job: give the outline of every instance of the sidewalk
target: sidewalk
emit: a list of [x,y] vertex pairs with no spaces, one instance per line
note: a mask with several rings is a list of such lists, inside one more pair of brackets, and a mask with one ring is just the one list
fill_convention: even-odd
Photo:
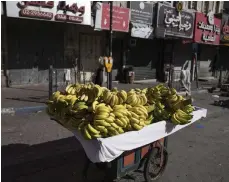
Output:
[[[33,110],[35,111],[45,107],[45,101],[47,101],[48,97],[48,89],[49,89],[47,84],[41,84],[37,85],[21,86],[16,86],[9,88],[2,88],[1,96],[2,100],[2,113],[15,113],[14,109],[20,109],[17,111],[22,112],[27,112],[27,110]],[[129,84],[125,84],[121,83],[113,82],[113,87],[117,87],[119,89],[129,90],[132,88],[143,88],[150,87],[154,86],[158,84],[158,82],[153,82]],[[193,83],[192,86],[192,93],[194,94],[197,89],[196,88],[195,83]],[[58,90],[62,90],[65,88],[62,86],[58,88]],[[174,86],[176,89],[178,83],[175,83]],[[103,85],[106,86],[106,84]],[[4,109],[7,108],[7,110]]]

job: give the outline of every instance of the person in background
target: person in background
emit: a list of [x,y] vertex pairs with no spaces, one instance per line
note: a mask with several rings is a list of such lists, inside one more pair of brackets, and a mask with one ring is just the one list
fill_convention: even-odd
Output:
[[103,82],[103,74],[104,68],[103,61],[103,57],[100,57],[99,60],[99,66],[96,71],[95,82],[95,84],[97,84],[101,86],[102,86]]
[[189,64],[190,64],[189,62],[191,61],[186,61],[184,65],[182,67],[180,75],[180,82],[182,87],[185,88],[185,92],[186,91],[189,96],[191,92],[191,88],[190,75]]

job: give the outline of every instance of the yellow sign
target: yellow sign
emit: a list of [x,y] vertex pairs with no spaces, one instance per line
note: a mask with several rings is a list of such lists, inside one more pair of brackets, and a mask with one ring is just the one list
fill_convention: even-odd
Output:
[[183,6],[182,2],[178,2],[176,5],[176,10],[179,12],[183,10]]
[[106,69],[107,72],[111,72],[113,64],[113,60],[112,57],[107,58],[106,56],[104,59],[104,65]]
[[111,72],[112,68],[112,64],[110,63],[105,63],[105,67],[107,72]]

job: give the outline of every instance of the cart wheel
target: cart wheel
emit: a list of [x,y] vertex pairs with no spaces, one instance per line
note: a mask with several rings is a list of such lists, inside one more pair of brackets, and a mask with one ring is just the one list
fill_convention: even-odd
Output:
[[168,159],[168,154],[165,148],[164,147],[163,154],[163,160],[161,164],[161,155],[160,148],[152,148],[152,149],[148,157],[144,166],[144,177],[146,181],[147,182],[152,182],[156,180],[161,177],[166,167]]

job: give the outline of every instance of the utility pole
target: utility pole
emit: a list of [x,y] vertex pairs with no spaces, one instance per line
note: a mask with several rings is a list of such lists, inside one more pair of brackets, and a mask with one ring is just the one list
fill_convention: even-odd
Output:
[[[110,35],[109,39],[110,37],[109,44],[109,55],[112,59],[112,44],[113,42],[112,43],[113,36],[112,23],[113,17],[112,19],[113,13],[113,1],[110,1],[110,34],[108,35]],[[112,68],[111,70],[108,74],[107,72],[107,87],[110,89],[112,89]]]

